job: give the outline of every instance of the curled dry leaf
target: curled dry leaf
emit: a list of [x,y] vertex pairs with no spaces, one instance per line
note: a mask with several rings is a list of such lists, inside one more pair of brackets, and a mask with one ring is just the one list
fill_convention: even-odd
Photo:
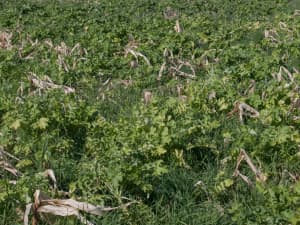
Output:
[[106,213],[112,211],[122,208],[125,208],[137,202],[130,202],[120,206],[116,207],[108,207],[96,206],[85,202],[81,202],[71,199],[51,199],[42,193],[38,189],[34,195],[34,203],[27,204],[24,216],[24,220],[23,218],[24,225],[28,225],[30,211],[33,210],[33,220],[37,225],[37,222],[43,218],[46,219],[42,214],[48,214],[65,217],[73,216],[80,220],[84,224],[92,225],[92,223],[81,216],[81,212],[82,212],[98,216],[102,216]]

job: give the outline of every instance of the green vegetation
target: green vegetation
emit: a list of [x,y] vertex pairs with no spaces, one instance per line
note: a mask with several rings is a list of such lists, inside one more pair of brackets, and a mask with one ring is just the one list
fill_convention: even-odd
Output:
[[[154,224],[218,224],[222,225],[269,224],[300,224],[300,91],[300,10],[299,0],[279,0],[198,0],[182,1],[130,0],[126,1],[108,0],[99,1],[95,0],[42,1],[36,0],[1,0],[0,5],[0,225],[23,224],[22,217],[27,203],[34,202],[34,194],[37,189],[55,199],[70,198],[100,206],[119,206],[134,201],[132,205],[106,213],[103,217],[82,213],[83,217],[95,224]],[[82,223],[74,217],[57,217],[51,224],[57,225]],[[43,172],[48,169],[53,170],[57,181],[57,189]],[[38,224],[50,223],[46,218],[39,218]]]

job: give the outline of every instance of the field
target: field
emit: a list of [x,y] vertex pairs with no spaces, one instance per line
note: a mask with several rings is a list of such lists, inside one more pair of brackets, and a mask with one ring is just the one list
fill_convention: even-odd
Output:
[[0,225],[34,224],[70,225],[74,224],[133,225],[188,225],[300,225],[300,68],[300,2],[296,0],[166,0],[162,1],[154,0],[1,0],[0,5]]

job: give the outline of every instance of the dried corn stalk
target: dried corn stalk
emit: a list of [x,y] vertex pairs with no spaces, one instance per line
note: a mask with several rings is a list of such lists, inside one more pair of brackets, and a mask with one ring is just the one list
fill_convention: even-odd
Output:
[[96,206],[85,202],[81,202],[71,199],[50,199],[49,197],[37,190],[34,194],[34,203],[27,204],[24,215],[23,221],[24,225],[29,225],[29,217],[30,211],[33,211],[32,225],[37,225],[40,221],[45,220],[47,223],[48,218],[47,215],[52,215],[66,217],[75,217],[79,220],[84,224],[88,225],[92,225],[94,224],[87,220],[81,215],[82,212],[98,216],[102,216],[106,213],[112,211],[122,208],[125,208],[137,202],[130,202],[117,207],[108,207]]
[[[288,79],[292,84],[294,81],[294,77],[292,73],[285,67],[284,66],[280,66],[279,71],[278,73],[274,73],[273,72],[272,77],[275,79],[280,82],[281,81],[283,80],[285,74],[286,74]],[[297,74],[299,72],[294,68],[294,70]]]
[[234,104],[234,108],[230,113],[229,111],[228,116],[232,116],[233,114],[238,113],[239,115],[240,122],[243,123],[243,118],[244,116],[248,116],[252,118],[258,118],[260,114],[259,113],[257,110],[245,103],[236,101]]
[[12,33],[9,33],[4,31],[0,31],[0,48],[1,48],[9,50],[12,48],[11,40],[12,38]]
[[138,59],[139,57],[143,58],[147,65],[150,66],[151,66],[151,64],[149,60],[146,56],[139,52],[135,50],[137,47],[137,45],[135,45],[129,44],[125,49],[125,57],[127,57],[129,53],[130,55],[131,53],[132,57],[133,55],[136,61],[136,64],[138,64]]
[[[54,46],[51,40],[46,40],[44,43],[50,48],[55,50],[58,56],[57,63],[59,66],[61,68],[67,72],[69,72],[71,68],[74,71],[79,61],[87,59],[83,56],[85,56],[88,54],[86,49],[81,47],[81,46],[79,43],[75,44],[73,48],[68,47],[64,42],[61,42],[60,45]],[[66,60],[66,57],[72,57],[72,61],[71,65],[68,64]],[[79,56],[80,58],[77,57]]]
[[255,92],[256,83],[255,80],[250,80],[250,85],[249,86],[244,93],[245,95],[252,94]]
[[240,173],[239,169],[242,161],[246,161],[252,172],[255,174],[256,180],[263,183],[264,182],[268,179],[267,178],[253,163],[251,159],[248,155],[244,149],[242,149],[238,157],[237,163],[233,176],[236,177],[238,176],[243,180],[250,186],[252,185],[252,181],[246,176]]
[[53,186],[53,189],[56,190],[57,188],[57,181],[53,170],[52,169],[48,169],[44,171],[44,175],[49,178],[52,182]]
[[171,7],[167,7],[164,12],[164,15],[165,19],[174,19],[178,17],[178,13],[173,9]]
[[18,170],[11,165],[10,163],[3,160],[1,160],[0,163],[0,167],[1,167],[5,170],[9,172],[15,176],[18,176],[20,174]]
[[19,159],[9,153],[5,151],[4,150],[2,146],[0,146],[0,167],[7,171],[11,173],[12,175],[17,176],[21,175],[21,173],[10,163],[8,158],[10,158],[19,161]]
[[271,40],[273,42],[279,42],[279,35],[277,31],[275,30],[277,29],[271,29],[269,30],[265,30],[264,34],[265,38]]
[[152,93],[149,91],[145,91],[144,94],[144,102],[145,104],[149,104],[151,100],[152,96]]
[[179,20],[176,20],[176,22],[174,28],[177,33],[181,33],[182,32],[182,28],[179,22]]
[[161,66],[159,72],[157,79],[157,80],[161,80],[164,70],[165,72],[166,66],[166,62],[164,62]]
[[75,89],[68,86],[62,85],[58,85],[53,83],[53,82],[48,76],[44,76],[44,79],[40,79],[33,73],[32,72],[28,78],[30,82],[32,87],[36,89],[39,93],[43,90],[60,89],[62,89],[63,90],[65,94],[74,93],[75,91]]
[[291,34],[294,32],[288,28],[287,24],[283,22],[279,22],[279,28],[284,31],[289,32],[287,33]]
[[[178,75],[183,77],[190,78],[192,79],[196,77],[194,68],[193,67],[189,62],[186,62],[179,60],[178,59],[177,64],[175,64],[170,67],[170,71],[172,72],[173,76]],[[191,73],[184,72],[182,69],[184,66],[188,67],[190,69]]]
[[294,16],[300,16],[300,10],[295,10],[294,12]]
[[[180,76],[183,77],[191,79],[193,79],[196,77],[196,73],[194,68],[191,63],[187,62],[189,61],[184,61],[178,58],[174,58],[172,51],[166,48],[164,51],[163,55],[164,57],[164,61],[160,68],[157,80],[161,80],[162,77],[164,72],[166,72],[174,77]],[[187,71],[188,69],[188,73]]]

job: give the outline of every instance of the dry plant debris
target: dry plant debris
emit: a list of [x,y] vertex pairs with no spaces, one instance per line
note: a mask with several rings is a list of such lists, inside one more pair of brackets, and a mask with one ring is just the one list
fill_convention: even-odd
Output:
[[246,161],[252,172],[255,174],[256,180],[262,183],[264,183],[267,179],[267,178],[253,163],[251,159],[248,155],[244,149],[241,149],[240,153],[238,157],[236,166],[235,170],[233,174],[234,177],[238,177],[238,176],[250,186],[254,185],[253,184],[251,180],[246,176],[240,173],[239,169],[242,161]]
[[[274,73],[273,72],[272,77],[275,79],[280,82],[283,80],[285,74],[286,76],[287,74],[287,78],[284,78],[290,81],[292,84],[294,81],[294,77],[292,73],[285,67],[284,66],[280,66],[279,71],[278,73]],[[294,71],[298,74],[298,72],[294,67]]]
[[57,188],[57,182],[54,171],[52,169],[48,169],[44,171],[44,176],[48,177],[52,182],[53,186],[53,189],[56,190]]
[[274,29],[266,30],[265,29],[264,35],[266,39],[268,39],[273,42],[279,42],[279,35],[277,31],[275,30],[277,29],[272,28]]
[[[67,72],[68,72],[72,69],[73,70],[75,70],[77,65],[79,61],[84,60],[86,60],[85,56],[89,55],[88,54],[86,49],[81,47],[81,45],[79,43],[75,44],[72,48],[67,46],[65,42],[61,42],[60,45],[54,46],[54,45],[51,40],[47,40],[43,42],[51,49],[54,49],[58,56],[57,63],[61,69],[62,68]],[[72,64],[70,65],[67,63],[66,58],[67,57],[72,57]]]
[[183,31],[181,26],[179,22],[179,20],[176,20],[174,28],[177,33],[181,33]]
[[258,118],[260,114],[259,113],[257,110],[247,104],[242,102],[236,101],[234,104],[234,108],[230,113],[229,111],[228,116],[232,116],[233,114],[238,113],[239,115],[240,122],[243,123],[244,116],[248,116],[252,118]]
[[166,8],[164,12],[164,18],[167,19],[173,19],[178,18],[178,14],[175,10],[170,7],[166,7]]
[[23,221],[25,225],[29,225],[29,215],[31,210],[33,212],[32,225],[37,225],[40,221],[44,221],[49,222],[49,214],[52,215],[66,217],[75,217],[79,220],[84,224],[89,225],[93,225],[93,223],[87,220],[83,217],[81,213],[85,213],[94,215],[99,216],[103,216],[105,213],[119,209],[125,208],[137,202],[129,202],[120,206],[116,207],[108,207],[96,206],[85,202],[81,202],[71,199],[51,199],[46,195],[39,190],[36,190],[34,194],[34,202],[26,205]]
[[256,86],[256,84],[255,80],[252,80],[251,78],[250,82],[249,87],[245,90],[244,95],[249,95],[254,94]]
[[295,10],[294,12],[294,16],[300,16],[300,10]]
[[9,172],[13,175],[17,177],[18,176],[22,174],[10,163],[8,158],[10,158],[19,161],[19,159],[9,153],[4,150],[2,146],[0,146],[0,167]]
[[164,51],[163,55],[164,57],[164,61],[160,68],[157,80],[161,80],[162,77],[164,72],[166,72],[174,77],[180,76],[186,78],[193,79],[196,77],[196,73],[194,68],[190,62],[182,60],[177,57],[175,58],[172,51],[166,48]]
[[138,48],[138,44],[133,40],[134,41],[130,41],[125,48],[125,57],[126,57],[130,54],[135,57],[135,62],[133,63],[132,61],[131,66],[133,68],[134,68],[138,66],[138,61],[139,57],[143,58],[143,59],[149,67],[151,64],[148,58],[140,52],[136,50]]
[[4,31],[0,31],[0,48],[8,50],[12,49],[11,38],[12,40],[12,33],[9,33]]
[[144,102],[145,104],[149,104],[151,100],[152,96],[152,93],[149,91],[145,91],[144,94]]
[[68,86],[62,85],[58,85],[53,83],[53,82],[48,76],[44,76],[44,79],[41,79],[37,77],[34,73],[30,73],[30,75],[28,78],[30,82],[32,88],[37,89],[32,93],[36,93],[37,90],[39,94],[41,91],[46,90],[57,89],[61,89],[63,90],[65,94],[74,93],[75,91],[75,89]]
[[[32,40],[30,36],[31,35],[27,35],[26,40],[22,40],[20,45],[18,47],[18,54],[21,59],[25,60],[29,60],[34,58],[37,54],[36,47],[41,43],[37,40],[39,39],[35,39],[35,41]],[[30,47],[34,47],[30,52],[24,53],[23,51],[28,43],[32,46]],[[19,35],[21,35],[20,33]]]

